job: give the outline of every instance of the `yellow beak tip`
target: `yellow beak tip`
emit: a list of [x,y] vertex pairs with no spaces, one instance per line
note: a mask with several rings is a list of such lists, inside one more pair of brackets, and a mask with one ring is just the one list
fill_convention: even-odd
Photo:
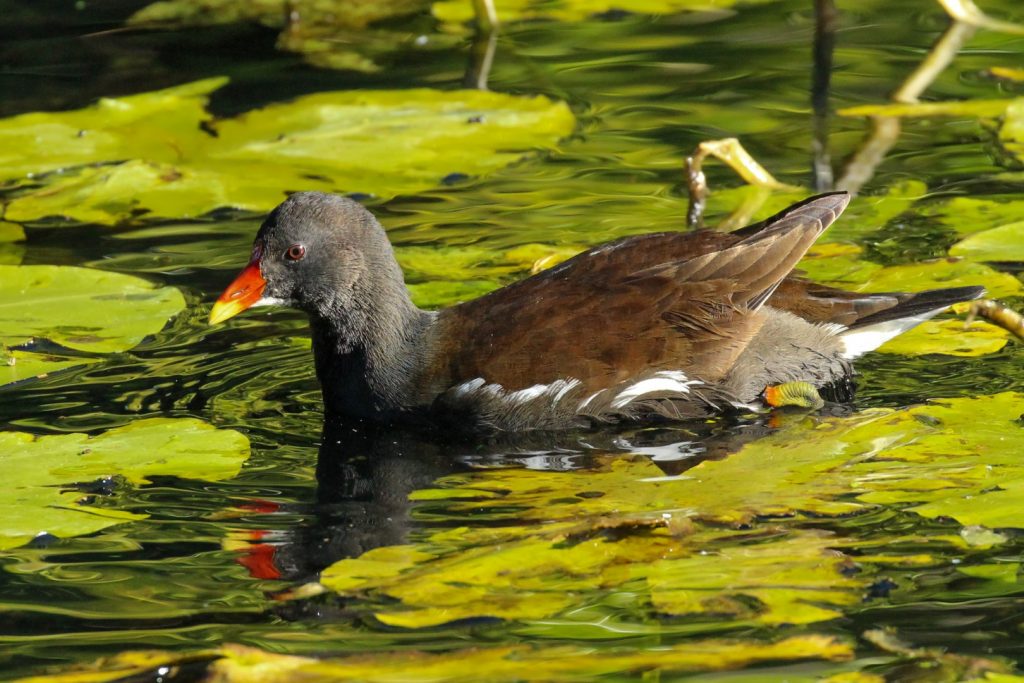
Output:
[[209,314],[208,320],[208,324],[212,325],[216,325],[229,319],[238,313],[238,310],[232,310],[233,307],[224,304],[220,302],[216,302],[213,306]]

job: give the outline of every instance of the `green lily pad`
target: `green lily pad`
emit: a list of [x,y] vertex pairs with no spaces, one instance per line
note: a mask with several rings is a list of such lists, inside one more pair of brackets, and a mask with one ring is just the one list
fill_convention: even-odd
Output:
[[937,288],[984,285],[989,296],[995,298],[1014,295],[1021,291],[1021,282],[1015,276],[997,271],[985,265],[956,258],[949,258],[912,264],[873,268],[855,260],[832,263],[822,263],[819,271],[813,259],[802,261],[799,267],[811,278],[824,283],[856,291],[867,292],[917,291]]
[[[373,28],[371,24],[420,12],[428,6],[430,0],[347,0],[343,4],[333,0],[295,0],[286,7],[280,0],[166,0],[143,7],[128,19],[130,26],[183,29],[188,27],[245,22],[252,22],[276,29],[282,29],[277,42],[278,49],[302,54],[306,61],[317,66],[374,73],[380,69],[376,57],[398,49],[436,48],[452,42],[433,35],[426,46],[415,40],[418,34]],[[289,14],[296,16],[299,21],[288,21]]]
[[978,261],[1005,262],[1024,262],[1024,221],[1020,221],[989,230],[972,234],[951,247],[949,253],[954,256],[959,256]]
[[999,142],[1006,151],[1015,157],[1018,163],[1024,163],[1024,98],[1019,98],[1012,102],[1006,110],[1002,124],[999,131]]
[[922,215],[931,216],[961,236],[965,236],[997,228],[1005,225],[1024,221],[1024,202],[1009,196],[994,198],[956,197],[940,202],[928,204],[921,207],[920,211]]
[[974,100],[866,105],[861,105],[839,109],[837,113],[841,116],[855,117],[870,116],[905,117],[939,117],[996,118],[1003,115],[1018,100],[1008,99],[996,99],[994,100]]
[[[146,6],[136,12],[129,20],[129,24],[155,23],[176,28],[251,21],[275,28],[284,27],[286,14],[282,0],[163,0]],[[379,20],[412,13],[426,6],[425,0],[348,0],[341,4],[334,0],[294,0],[289,8],[300,16],[302,22],[320,23],[329,20],[336,26],[359,29]]]
[[21,263],[24,252],[24,247],[21,243],[25,238],[24,229],[19,225],[2,221],[0,221],[0,265],[16,265]]
[[[160,331],[171,317],[186,307],[184,297],[176,288],[157,286],[143,279],[112,272],[64,266],[0,266],[0,346],[9,348],[44,339],[67,349],[97,354],[125,351],[137,345],[146,337]],[[12,382],[75,365],[98,361],[93,356],[65,357],[17,349],[9,353],[5,364],[0,369],[0,383]]]
[[[747,543],[715,548],[710,554],[660,560],[652,565],[647,575],[653,607],[662,613],[684,616],[711,614],[726,615],[737,620],[756,620],[768,624],[804,624],[835,618],[842,614],[840,608],[860,602],[864,583],[842,572],[850,566],[850,559],[833,549],[836,540],[829,535],[807,531],[765,543]],[[708,571],[712,562],[717,569]]]
[[1024,69],[1009,67],[993,67],[988,70],[988,73],[992,76],[1004,80],[1021,83],[1024,83]]
[[294,190],[313,190],[367,194],[385,197],[424,190],[455,178],[468,178],[490,172],[517,161],[534,149],[552,146],[574,130],[575,120],[567,105],[541,97],[513,96],[477,90],[445,92],[425,89],[418,90],[320,93],[211,123],[205,109],[208,94],[223,85],[226,79],[210,79],[162,91],[101,102],[89,108],[72,112],[27,114],[0,121],[0,141],[8,152],[2,178],[23,185],[8,196],[4,218],[22,223],[55,215],[108,225],[141,216],[194,217],[224,206],[260,212],[268,211]]
[[[671,14],[687,11],[711,11],[724,9],[739,5],[761,4],[767,0],[550,0],[504,0],[495,4],[499,21],[507,22],[536,19],[549,19],[561,21],[582,21],[594,16],[615,12],[656,15]],[[463,24],[474,19],[473,4],[471,0],[439,0],[432,5],[432,13],[443,23],[456,25]]]
[[0,504],[0,549],[17,547],[44,533],[62,538],[91,533],[125,521],[141,519],[145,516],[112,508],[75,489],[75,485],[115,476],[131,485],[146,484],[151,476],[168,475],[217,481],[235,477],[249,454],[248,439],[236,431],[219,429],[195,419],[154,418],[141,420],[94,437],[79,433],[37,437],[23,432],[0,432],[0,457],[7,481]]
[[1024,431],[1018,418],[1024,410],[1024,395],[1007,393],[992,396],[945,400],[901,410],[875,409],[847,417],[801,417],[721,460],[707,460],[678,476],[669,476],[644,456],[605,457],[588,473],[499,469],[453,474],[410,496],[436,514],[488,516],[515,522],[470,528],[439,528],[412,545],[376,549],[323,570],[322,586],[363,602],[379,622],[398,627],[421,628],[474,617],[532,620],[550,618],[589,596],[644,581],[656,610],[678,615],[727,614],[749,624],[809,623],[833,618],[857,603],[870,578],[864,564],[932,561],[924,558],[857,555],[860,572],[844,572],[851,560],[840,552],[859,541],[801,529],[733,531],[729,528],[773,517],[846,516],[889,505],[903,506],[924,516],[951,518],[970,528],[1024,527],[1024,466],[1017,455],[1024,446]]
[[805,633],[771,642],[750,642],[738,640],[699,640],[669,645],[627,645],[613,649],[596,649],[574,645],[536,645],[524,644],[455,649],[443,652],[378,652],[340,657],[315,658],[280,654],[231,644],[218,649],[179,654],[155,651],[127,652],[63,672],[55,671],[43,677],[19,679],[19,683],[101,683],[153,677],[157,669],[174,670],[187,665],[191,671],[206,663],[205,679],[228,683],[285,683],[295,681],[310,683],[416,680],[421,681],[452,681],[483,680],[499,683],[511,683],[523,680],[565,682],[611,677],[635,678],[653,670],[666,673],[707,672],[812,660],[842,662],[853,658],[853,646],[831,636]]
[[966,328],[963,320],[952,319],[939,321],[929,320],[889,341],[879,348],[877,352],[905,355],[939,354],[963,357],[975,357],[995,353],[1002,349],[1008,342],[1011,334],[1003,328],[984,322],[976,321]]

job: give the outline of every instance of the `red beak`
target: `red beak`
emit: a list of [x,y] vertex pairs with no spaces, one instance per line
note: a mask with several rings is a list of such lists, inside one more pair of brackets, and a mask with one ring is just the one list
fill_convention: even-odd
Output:
[[209,324],[216,324],[231,318],[254,305],[260,300],[267,283],[261,274],[260,265],[262,254],[262,246],[258,243],[253,250],[252,258],[249,263],[225,290],[211,309],[209,320]]

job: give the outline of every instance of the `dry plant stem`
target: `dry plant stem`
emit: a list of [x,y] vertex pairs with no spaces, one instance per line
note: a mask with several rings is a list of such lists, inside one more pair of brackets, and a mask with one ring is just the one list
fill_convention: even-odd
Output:
[[702,169],[703,162],[709,156],[715,157],[731,168],[746,182],[751,185],[776,189],[783,189],[789,187],[778,181],[745,150],[735,137],[701,142],[692,155],[686,158],[686,176],[689,198],[689,206],[687,214],[687,225],[692,229],[702,228],[708,190],[706,179]]
[[499,26],[499,22],[494,2],[494,0],[473,0],[474,12],[478,31],[485,33],[490,33],[496,31]]
[[463,82],[464,87],[482,90],[488,90],[488,81],[496,50],[498,31],[500,25],[493,0],[473,0],[476,29],[470,51],[470,56]]
[[466,88],[481,90],[488,90],[488,81],[496,50],[498,31],[494,30],[483,32],[478,30],[475,34],[470,50],[470,55],[463,83]]
[[[901,130],[901,123],[896,117],[872,117],[872,130],[847,164],[835,187],[855,194],[871,179],[877,169],[899,137]],[[920,96],[952,61],[964,44],[974,33],[974,27],[955,21],[936,42],[918,68],[893,93],[892,98],[900,102],[917,102]]]
[[1019,338],[1024,340],[1024,316],[1001,303],[988,299],[984,299],[972,302],[964,324],[965,330],[979,316],[1007,330]]
[[893,101],[904,103],[917,103],[920,96],[950,64],[963,46],[976,33],[976,27],[958,20],[950,25],[915,70],[890,97]]
[[829,118],[828,103],[836,31],[839,17],[833,0],[815,0],[815,34],[813,50],[813,69],[811,95],[813,113],[812,172],[815,189],[820,192],[831,189],[834,181],[828,145]]
[[988,16],[977,7],[972,0],[938,0],[939,4],[943,7],[949,16],[959,22],[963,22],[977,28],[984,28],[993,31],[1018,35],[1024,35],[1024,25],[1017,24],[1001,20],[994,19]]
[[897,140],[901,131],[901,124],[898,118],[892,117],[875,116],[871,118],[872,129],[845,167],[842,175],[835,185],[835,189],[842,190],[855,194],[872,178],[876,170]]

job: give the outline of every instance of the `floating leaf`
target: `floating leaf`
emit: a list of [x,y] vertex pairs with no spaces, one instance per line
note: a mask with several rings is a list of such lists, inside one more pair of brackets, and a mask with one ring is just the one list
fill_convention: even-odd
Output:
[[[816,532],[793,530],[786,533],[736,532],[705,525],[744,524],[771,517],[851,515],[879,505],[901,504],[927,517],[949,517],[968,525],[1024,527],[1024,465],[1017,455],[1024,446],[1024,431],[1018,419],[1024,408],[1024,395],[1007,393],[984,397],[946,400],[902,410],[871,410],[848,417],[803,418],[721,460],[707,460],[678,476],[667,476],[647,456],[603,457],[594,471],[570,474],[541,470],[485,470],[448,476],[411,497],[454,516],[471,511],[478,517],[509,514],[516,524],[473,528],[441,529],[413,545],[372,550],[361,557],[342,561],[323,571],[322,585],[348,596],[367,598],[378,621],[414,629],[477,616],[526,620],[552,617],[590,594],[642,579],[650,586],[652,606],[669,614],[725,614],[754,624],[805,623],[832,618],[857,601],[867,582],[865,573],[843,573],[850,560],[838,551],[857,542]],[[860,564],[887,560],[860,555]]]
[[850,566],[849,558],[834,550],[835,540],[830,535],[808,531],[763,543],[748,543],[714,547],[702,555],[657,561],[647,574],[652,604],[659,612],[683,616],[712,614],[742,621],[754,620],[767,624],[802,624],[830,619],[841,615],[841,608],[861,601],[862,582],[843,574],[843,569]]
[[1024,262],[1024,221],[1004,225],[1000,227],[972,234],[951,247],[949,253],[954,256],[960,256],[978,261],[1005,262]]
[[58,215],[96,223],[117,223],[140,215],[172,217],[196,216],[226,206],[261,212],[271,209],[293,190],[316,190],[391,196],[438,186],[454,173],[464,178],[493,171],[514,162],[535,148],[550,147],[573,130],[575,119],[566,105],[543,97],[521,97],[476,90],[447,92],[418,90],[319,93],[210,124],[204,108],[208,94],[225,83],[225,79],[211,79],[163,91],[108,101],[74,112],[28,114],[0,121],[0,142],[19,153],[0,158],[8,163],[3,178],[24,183],[22,189],[7,196],[6,219],[22,222]]
[[2,221],[0,221],[0,265],[17,265],[21,262],[24,251],[24,246],[20,243],[24,241],[25,237],[24,229],[19,225]]
[[[712,11],[732,7],[738,4],[757,4],[767,0],[554,0],[550,1],[536,0],[504,0],[496,4],[499,21],[507,22],[537,19],[551,19],[561,21],[581,21],[593,16],[616,12],[659,15],[691,11]],[[472,0],[439,0],[432,5],[432,13],[443,23],[458,25],[475,19]]]
[[878,352],[907,355],[939,354],[964,357],[975,357],[998,352],[1007,344],[1011,334],[1004,329],[986,322],[975,321],[969,326],[965,326],[964,320],[953,319],[937,321],[931,320],[923,322],[911,330],[892,339],[879,348]]
[[[999,272],[985,265],[954,258],[948,258],[914,264],[899,265],[879,268],[857,267],[857,262],[850,262],[845,276],[818,278],[813,269],[813,261],[801,264],[801,268],[807,270],[812,278],[823,282],[855,291],[868,292],[921,291],[929,289],[981,285],[986,287],[989,296],[995,298],[1013,295],[1021,291],[1021,283],[1017,278],[1007,273]],[[830,274],[843,265],[825,264],[820,273]]]
[[841,116],[855,117],[868,116],[907,117],[940,117],[997,118],[1005,113],[1018,100],[1004,99],[1000,100],[975,100],[867,105],[861,105],[839,109],[837,113]]
[[79,433],[37,437],[23,432],[0,432],[0,458],[5,474],[5,492],[0,501],[0,548],[17,547],[44,533],[61,538],[91,533],[124,521],[141,519],[146,516],[97,505],[76,486],[103,479],[116,479],[135,485],[148,483],[148,477],[169,475],[209,480],[224,480],[236,476],[249,453],[248,440],[238,432],[216,428],[196,419],[153,418],[140,420],[93,437]]
[[[129,24],[155,23],[179,28],[251,21],[277,28],[284,26],[286,20],[286,5],[282,0],[163,0],[146,6],[136,12],[129,20]],[[361,29],[376,21],[414,12],[426,6],[426,0],[348,0],[340,4],[335,0],[293,0],[287,8],[300,16],[302,22],[320,23],[329,22],[338,27]]]
[[415,548],[402,549],[403,562],[392,566],[397,549],[379,549],[354,560],[343,560],[324,571],[320,582],[327,588],[346,593],[370,590],[401,601],[402,607],[378,610],[375,617],[385,624],[410,628],[432,626],[468,618],[537,619],[554,615],[575,603],[577,591],[590,589],[612,580],[608,576],[617,566],[651,562],[681,551],[683,545],[671,537],[645,535],[618,540],[590,539],[563,545],[564,538],[526,538],[500,545],[475,547],[442,558]]
[[[125,351],[137,345],[146,337],[160,331],[169,319],[185,307],[184,296],[174,287],[160,287],[137,277],[92,269],[63,266],[0,266],[0,345],[10,347],[29,344],[35,340],[47,340],[65,348],[95,354]],[[4,384],[73,365],[96,361],[90,357],[54,358],[53,354],[33,353],[29,350],[13,352],[14,362],[0,368],[0,377]]]
[[843,283],[843,287],[853,283],[862,283],[868,281],[874,274],[883,269],[882,265],[862,259],[863,248],[854,244],[822,242],[814,244],[799,264],[797,270],[801,275],[818,282]]
[[[369,72],[379,71],[374,55],[392,51],[399,47],[421,47],[415,40],[416,35],[369,28],[370,24],[419,12],[428,6],[430,0],[347,0],[343,4],[333,0],[294,0],[287,5],[280,0],[165,0],[144,7],[129,18],[128,25],[145,27],[176,28],[245,22],[255,22],[281,31],[277,43],[278,48],[303,55],[309,63],[319,66]],[[435,38],[429,44],[444,43]]]
[[809,660],[846,661],[853,657],[853,647],[829,635],[805,634],[766,643],[735,640],[697,640],[672,645],[630,646],[599,650],[571,645],[513,645],[457,649],[434,654],[409,650],[330,658],[313,658],[279,654],[230,644],[219,649],[180,655],[151,651],[123,653],[64,673],[54,672],[43,677],[19,679],[19,683],[98,683],[158,677],[156,669],[175,671],[190,664],[190,670],[206,661],[208,679],[224,683],[283,683],[287,682],[324,683],[339,681],[466,681],[483,680],[495,682],[592,680],[609,676],[633,677],[651,672],[707,672]]
[[1008,108],[999,131],[999,142],[1006,151],[1014,156],[1019,163],[1024,163],[1024,98],[1017,98]]
[[924,205],[921,209],[921,215],[933,216],[945,226],[962,236],[993,229],[1011,223],[1024,222],[1024,202],[1011,196],[1001,197],[955,197],[941,202]]

